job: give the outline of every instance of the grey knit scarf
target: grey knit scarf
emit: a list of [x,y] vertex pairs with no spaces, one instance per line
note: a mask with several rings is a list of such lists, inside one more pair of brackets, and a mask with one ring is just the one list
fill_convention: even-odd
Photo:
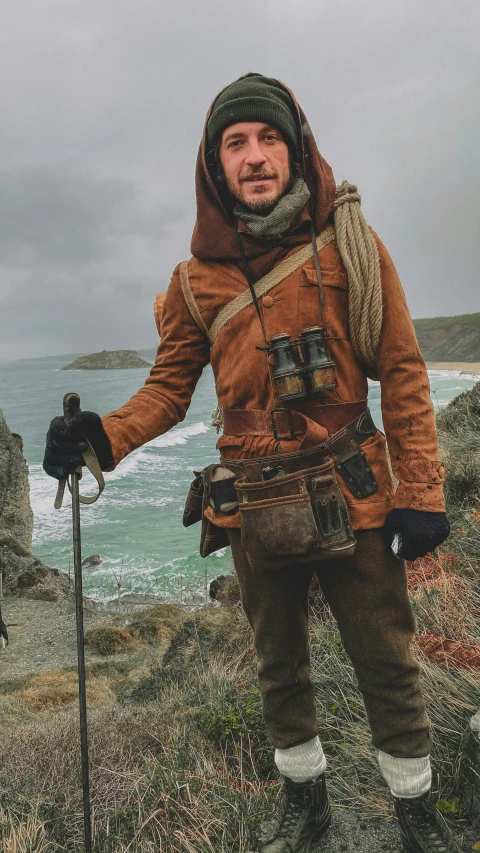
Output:
[[280,240],[288,230],[292,222],[304,206],[310,197],[310,192],[304,180],[299,177],[294,183],[290,191],[282,197],[270,212],[263,215],[246,207],[239,202],[234,207],[233,212],[236,217],[242,219],[249,227],[252,232],[257,236],[272,240]]

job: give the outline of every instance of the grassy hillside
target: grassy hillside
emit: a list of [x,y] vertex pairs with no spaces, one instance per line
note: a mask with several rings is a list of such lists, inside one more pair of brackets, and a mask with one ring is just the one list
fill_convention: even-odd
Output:
[[[97,659],[87,661],[92,806],[94,818],[95,853],[242,853],[255,849],[279,803],[281,789],[262,715],[252,634],[235,594],[234,578],[228,602],[189,613],[167,604],[140,613],[112,617],[112,623],[87,631],[87,649],[96,649]],[[442,453],[447,469],[446,499],[453,533],[437,554],[408,565],[409,592],[418,625],[413,649],[421,666],[423,690],[434,731],[433,761],[435,794],[440,809],[455,816],[458,833],[468,832],[462,819],[462,792],[456,776],[467,721],[480,706],[480,383],[445,407],[438,419]],[[38,672],[34,657],[30,673],[11,674],[0,690],[0,849],[6,853],[70,853],[83,847],[75,668]],[[386,843],[364,818],[384,818],[373,826],[391,826],[392,809],[370,740],[368,724],[352,665],[342,647],[338,629],[319,589],[310,593],[311,666],[322,742],[329,759],[328,781],[335,812],[334,826],[321,844],[323,853],[399,850],[398,829]],[[353,813],[360,819],[359,839],[350,839]],[[469,839],[467,849],[478,839],[478,829]]]
[[425,359],[429,361],[458,361],[475,362],[480,361],[480,313],[448,317],[439,317],[414,320],[414,325],[421,350]]

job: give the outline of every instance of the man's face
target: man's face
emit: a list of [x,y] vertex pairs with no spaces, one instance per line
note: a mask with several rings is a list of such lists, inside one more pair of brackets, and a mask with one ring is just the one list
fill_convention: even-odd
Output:
[[222,134],[219,153],[228,188],[232,195],[248,208],[261,212],[269,212],[289,186],[291,177],[289,149],[280,131],[272,126],[259,122],[240,122],[226,128]]

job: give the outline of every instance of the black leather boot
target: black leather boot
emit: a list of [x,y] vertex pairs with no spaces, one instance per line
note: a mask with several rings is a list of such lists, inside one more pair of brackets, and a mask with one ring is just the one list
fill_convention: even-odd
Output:
[[309,853],[312,842],[320,837],[330,824],[331,814],[324,773],[314,781],[303,783],[296,783],[285,777],[283,792],[283,800],[280,813],[271,832],[260,849],[262,853]]
[[404,848],[407,853],[463,853],[462,849],[457,842],[444,818],[437,809],[429,792],[416,798],[393,798],[395,810],[400,826]]

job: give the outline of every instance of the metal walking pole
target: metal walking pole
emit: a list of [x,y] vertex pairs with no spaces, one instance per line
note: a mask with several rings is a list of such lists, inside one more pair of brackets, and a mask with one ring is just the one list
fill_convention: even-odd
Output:
[[[83,794],[84,829],[85,847],[86,853],[91,853],[92,847],[90,796],[88,744],[86,690],[84,642],[81,543],[80,508],[79,481],[82,475],[82,471],[80,467],[70,475],[71,479],[73,535],[75,596],[78,671],[80,734],[82,784]],[[78,395],[72,393],[65,395],[63,402],[64,419],[67,423],[80,409],[80,399]],[[59,509],[65,487],[65,481],[60,481],[55,506]]]

